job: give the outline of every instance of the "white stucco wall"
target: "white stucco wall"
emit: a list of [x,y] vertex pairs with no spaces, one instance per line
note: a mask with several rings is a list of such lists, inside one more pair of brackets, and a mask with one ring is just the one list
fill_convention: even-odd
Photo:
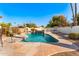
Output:
[[52,28],[49,29],[53,30],[57,30],[59,32],[68,34],[71,33],[79,33],[79,26],[74,26],[72,27],[62,27]]

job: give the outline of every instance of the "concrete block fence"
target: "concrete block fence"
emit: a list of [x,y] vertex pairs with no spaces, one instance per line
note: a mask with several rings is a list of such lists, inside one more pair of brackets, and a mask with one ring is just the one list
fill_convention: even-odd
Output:
[[54,31],[55,30],[59,32],[67,34],[72,33],[79,33],[79,26],[74,26],[72,27],[60,27],[50,28],[47,30]]

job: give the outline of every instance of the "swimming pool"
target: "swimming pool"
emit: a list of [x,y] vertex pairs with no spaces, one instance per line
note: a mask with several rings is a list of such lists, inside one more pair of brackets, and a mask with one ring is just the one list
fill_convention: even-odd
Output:
[[21,41],[26,42],[43,42],[47,43],[51,42],[55,43],[59,41],[48,34],[44,34],[38,33],[40,34],[32,33],[31,34],[27,34],[28,38],[27,38]]

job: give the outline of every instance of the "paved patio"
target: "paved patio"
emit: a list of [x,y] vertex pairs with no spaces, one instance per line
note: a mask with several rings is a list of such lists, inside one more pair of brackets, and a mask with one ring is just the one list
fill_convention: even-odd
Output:
[[[57,53],[69,51],[74,51],[79,49],[78,47],[71,42],[67,40],[63,39],[59,39],[59,38],[60,37],[55,34],[53,34],[49,32],[48,34],[49,34],[59,40],[59,42],[57,43],[47,43],[33,42],[22,42],[18,41],[20,42],[15,41],[14,43],[7,43],[6,41],[3,48],[0,47],[0,55],[14,56],[44,56],[53,55]],[[18,40],[18,39],[17,38],[17,40]]]

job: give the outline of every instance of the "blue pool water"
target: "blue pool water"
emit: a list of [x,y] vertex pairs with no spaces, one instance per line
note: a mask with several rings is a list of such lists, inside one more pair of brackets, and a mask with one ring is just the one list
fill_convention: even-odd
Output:
[[27,34],[28,38],[27,38],[21,41],[28,42],[49,42],[47,43],[52,42],[58,42],[58,40],[47,34],[44,34],[44,35],[40,33],[41,34],[30,33],[32,34]]

